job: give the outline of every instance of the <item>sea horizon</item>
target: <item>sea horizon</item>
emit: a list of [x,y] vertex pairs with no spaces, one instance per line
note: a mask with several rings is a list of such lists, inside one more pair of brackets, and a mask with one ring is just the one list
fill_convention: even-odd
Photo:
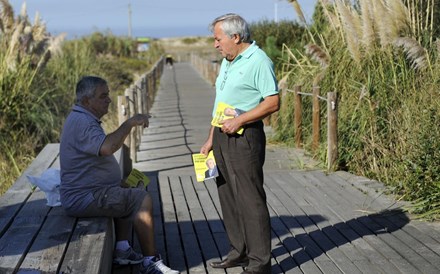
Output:
[[[178,37],[199,36],[210,36],[211,34],[209,31],[207,26],[204,27],[200,26],[188,26],[184,27],[136,27],[132,28],[131,33],[132,38],[142,37],[146,37],[155,39],[168,38]],[[117,36],[123,36],[128,37],[129,33],[128,28],[117,27],[101,28],[92,27],[90,28],[61,28],[53,30],[47,30],[51,35],[56,36],[63,33],[66,33],[66,39],[75,39],[90,35],[91,34],[96,32],[107,33]]]

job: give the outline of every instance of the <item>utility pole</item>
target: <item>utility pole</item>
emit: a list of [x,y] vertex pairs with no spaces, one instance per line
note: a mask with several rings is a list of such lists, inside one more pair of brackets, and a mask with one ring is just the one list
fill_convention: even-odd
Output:
[[282,1],[284,0],[274,0],[274,22],[277,23],[278,23],[279,19],[278,18],[278,2]]
[[131,3],[129,0],[128,9],[128,37],[131,38],[132,36],[132,25],[131,18],[132,12],[131,7]]

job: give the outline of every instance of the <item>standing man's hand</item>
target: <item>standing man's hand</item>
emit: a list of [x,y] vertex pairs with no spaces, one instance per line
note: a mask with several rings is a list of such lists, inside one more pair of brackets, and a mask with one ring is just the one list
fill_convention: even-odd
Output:
[[207,156],[209,152],[212,148],[212,141],[209,140],[208,139],[202,147],[201,146],[200,153],[205,155],[206,156]]
[[200,153],[205,155],[206,157],[211,149],[212,151],[213,143],[213,133],[214,127],[211,127],[209,131],[209,133],[208,137],[206,141],[203,145],[200,150]]
[[222,131],[227,134],[234,134],[243,126],[238,118],[231,118],[233,119],[228,119],[220,121],[219,122],[222,126]]

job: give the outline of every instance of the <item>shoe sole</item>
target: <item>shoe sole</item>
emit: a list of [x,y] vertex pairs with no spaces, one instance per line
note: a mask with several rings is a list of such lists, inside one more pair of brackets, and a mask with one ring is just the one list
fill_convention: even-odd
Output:
[[124,259],[114,259],[113,262],[114,264],[123,265],[128,265],[137,264],[141,263],[144,259],[144,258],[141,259],[136,261]]
[[241,263],[237,263],[237,264],[226,267],[222,266],[217,266],[210,264],[211,267],[215,269],[224,269],[238,267],[247,267],[249,264],[249,262],[239,262]]

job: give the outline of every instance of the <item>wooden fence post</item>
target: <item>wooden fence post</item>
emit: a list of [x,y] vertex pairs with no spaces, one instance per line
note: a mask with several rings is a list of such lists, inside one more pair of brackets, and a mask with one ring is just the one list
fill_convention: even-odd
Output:
[[[133,162],[137,162],[136,147],[138,142],[137,137],[137,127],[134,127],[131,131],[129,135],[130,135],[130,158],[131,158]],[[132,86],[125,91],[125,95],[129,97],[129,99],[130,117],[133,117],[138,112],[136,111],[135,96]]]
[[[128,96],[118,96],[118,117],[119,125],[121,125],[123,123],[130,117],[129,100]],[[130,135],[125,139],[124,144],[128,147],[130,147]]]
[[301,93],[300,95],[301,89],[301,85],[300,87],[299,85],[294,87],[295,101],[294,117],[295,127],[295,143],[297,148],[301,148],[302,136],[302,110]]
[[313,89],[313,93],[312,114],[312,149],[313,153],[315,153],[319,147],[320,133],[320,106],[319,101],[320,87],[314,85]]
[[[142,95],[142,91],[140,87],[139,88],[138,83],[135,83],[133,87],[133,91],[135,95],[135,97],[134,95],[137,112],[137,114],[143,114],[143,108],[142,103],[143,105]],[[136,150],[139,150],[140,142],[142,135],[143,131],[143,127],[141,126],[137,126],[136,129],[137,139],[136,146]]]
[[[132,164],[131,159],[129,156],[130,152],[130,144],[131,140],[130,135],[124,140],[124,143],[121,148],[122,157],[123,161],[121,167],[121,171],[124,176],[128,175],[132,168]],[[117,107],[119,125],[120,125],[126,121],[130,116],[129,102],[129,98],[126,96],[118,96],[118,109]]]
[[328,149],[327,153],[328,163],[327,169],[330,171],[335,170],[338,157],[338,140],[337,131],[338,107],[337,96],[335,92],[329,92],[327,96],[327,104],[328,126]]
[[147,85],[146,78],[144,75],[142,78],[142,91],[143,97],[142,95],[143,103],[143,108],[144,106],[143,112],[144,114],[148,114],[149,113],[148,98]]

